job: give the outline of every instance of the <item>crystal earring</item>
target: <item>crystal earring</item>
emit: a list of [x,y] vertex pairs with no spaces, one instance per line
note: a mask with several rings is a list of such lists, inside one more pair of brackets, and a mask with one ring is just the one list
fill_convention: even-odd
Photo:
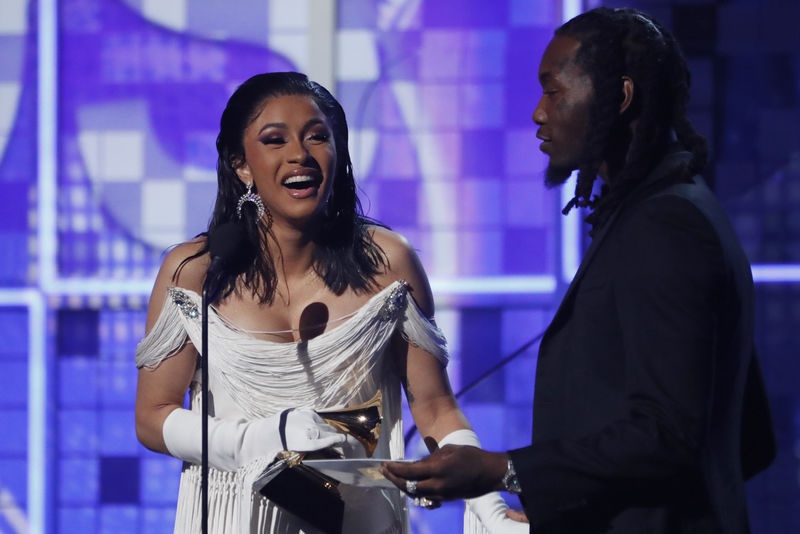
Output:
[[[236,209],[237,218],[242,219],[242,206],[247,202],[251,202],[256,205],[257,213],[257,219],[261,219],[265,215],[266,211],[265,207],[259,195],[252,192],[252,183],[248,183],[245,193],[239,197]],[[270,218],[271,220],[271,213]]]

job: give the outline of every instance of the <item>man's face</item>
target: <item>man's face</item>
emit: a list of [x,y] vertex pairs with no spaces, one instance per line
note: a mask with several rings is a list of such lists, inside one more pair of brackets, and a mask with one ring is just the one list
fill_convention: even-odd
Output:
[[539,127],[537,137],[543,141],[539,148],[550,157],[546,174],[546,184],[551,187],[562,184],[583,161],[589,127],[589,114],[594,95],[593,87],[589,76],[574,60],[581,43],[568,36],[556,36],[551,41],[545,51],[539,67],[539,80],[543,90],[543,94],[533,114],[533,120]]

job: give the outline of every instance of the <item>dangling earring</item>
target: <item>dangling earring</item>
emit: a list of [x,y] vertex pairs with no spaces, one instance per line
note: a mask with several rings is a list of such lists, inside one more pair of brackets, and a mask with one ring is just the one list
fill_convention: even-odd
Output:
[[[237,218],[241,220],[242,216],[242,206],[247,202],[251,202],[256,205],[257,213],[257,219],[259,220],[264,216],[267,211],[259,195],[252,192],[252,183],[248,183],[245,193],[239,197],[236,209]],[[271,212],[269,215],[269,223],[271,226]]]

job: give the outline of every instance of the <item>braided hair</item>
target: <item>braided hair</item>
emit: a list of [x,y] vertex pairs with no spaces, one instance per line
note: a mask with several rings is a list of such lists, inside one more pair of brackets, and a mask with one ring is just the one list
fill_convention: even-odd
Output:
[[[686,115],[689,97],[690,75],[686,62],[673,35],[653,18],[635,9],[602,7],[591,10],[572,19],[557,29],[555,35],[571,37],[581,44],[574,60],[591,78],[595,95],[590,111],[591,130],[588,134],[583,161],[579,167],[575,195],[563,209],[565,215],[574,206],[595,208],[587,221],[597,223],[620,202],[632,188],[644,178],[664,154],[673,133],[693,156],[682,173],[693,175],[705,167],[708,155],[707,142],[696,131]],[[591,198],[593,185],[601,164],[616,156],[621,164],[610,175],[600,197]],[[633,101],[623,114],[619,112],[623,99],[623,76],[630,77],[634,85]],[[631,132],[630,123],[637,119],[636,127]]]
[[[325,88],[300,73],[292,72],[274,72],[255,75],[241,84],[231,96],[221,117],[220,128],[216,143],[218,154],[217,170],[218,186],[216,201],[208,230],[199,235],[205,236],[221,225],[233,221],[240,223],[244,237],[244,244],[234,265],[226,265],[215,284],[219,289],[216,300],[224,299],[235,290],[239,279],[262,303],[272,303],[277,286],[275,261],[267,241],[274,238],[270,222],[258,217],[256,207],[250,201],[242,205],[240,219],[236,212],[238,200],[247,188],[237,176],[236,169],[244,160],[243,136],[246,129],[273,97],[293,95],[309,96],[325,116],[332,130],[337,162],[334,174],[333,189],[323,219],[318,222],[313,238],[315,245],[312,260],[314,269],[332,292],[339,295],[349,288],[359,291],[371,288],[374,276],[387,264],[382,248],[373,240],[368,227],[374,224],[382,225],[364,215],[357,194],[348,145],[348,128],[343,108]],[[185,263],[209,251],[207,238],[201,250],[180,263],[175,276]]]

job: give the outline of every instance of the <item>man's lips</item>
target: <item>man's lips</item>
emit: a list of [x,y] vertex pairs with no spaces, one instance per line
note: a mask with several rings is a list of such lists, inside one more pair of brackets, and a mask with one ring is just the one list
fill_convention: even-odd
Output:
[[542,142],[539,147],[540,151],[546,152],[545,148],[551,143],[551,138],[545,136],[537,133],[536,137],[542,141]]
[[547,142],[544,142],[540,144],[539,148],[540,152],[544,153],[548,155],[549,155],[548,144]]

